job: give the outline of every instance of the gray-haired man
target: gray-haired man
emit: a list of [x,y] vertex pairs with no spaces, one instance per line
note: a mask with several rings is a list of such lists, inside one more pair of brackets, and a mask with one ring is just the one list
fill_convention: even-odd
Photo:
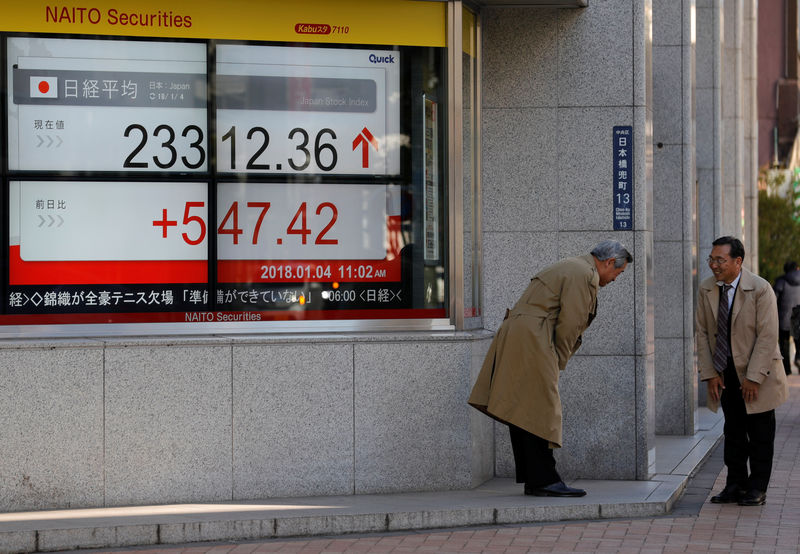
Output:
[[581,343],[581,335],[595,317],[597,289],[615,280],[633,259],[629,251],[617,241],[602,241],[587,255],[562,260],[537,274],[510,312],[495,336],[469,399],[470,405],[509,426],[516,467],[516,482],[525,483],[524,494],[539,496],[584,496],[586,491],[566,486],[556,470],[552,448],[561,447],[562,439],[561,403],[558,388],[559,374]]

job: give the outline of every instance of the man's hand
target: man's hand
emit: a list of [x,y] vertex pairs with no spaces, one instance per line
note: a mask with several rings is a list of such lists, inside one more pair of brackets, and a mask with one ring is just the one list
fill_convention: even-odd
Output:
[[710,393],[713,400],[719,402],[721,397],[722,391],[725,388],[723,378],[720,376],[716,376],[706,381],[708,389]]
[[756,382],[745,379],[741,384],[742,395],[745,402],[752,402],[757,400],[760,384]]

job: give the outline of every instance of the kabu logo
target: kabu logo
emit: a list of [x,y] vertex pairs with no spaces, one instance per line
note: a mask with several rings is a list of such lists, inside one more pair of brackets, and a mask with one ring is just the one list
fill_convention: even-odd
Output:
[[370,62],[375,64],[382,63],[395,63],[395,59],[393,55],[383,56],[378,56],[374,54],[370,54],[369,59]]

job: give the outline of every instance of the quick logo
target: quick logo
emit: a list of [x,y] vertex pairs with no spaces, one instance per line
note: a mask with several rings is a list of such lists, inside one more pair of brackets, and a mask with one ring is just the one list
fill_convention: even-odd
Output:
[[379,56],[375,54],[370,54],[369,61],[374,64],[385,63],[395,63],[394,55],[383,55]]

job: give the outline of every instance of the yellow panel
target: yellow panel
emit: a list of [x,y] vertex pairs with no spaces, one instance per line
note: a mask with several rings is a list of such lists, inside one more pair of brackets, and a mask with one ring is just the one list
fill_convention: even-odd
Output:
[[476,23],[475,18],[475,14],[465,7],[462,10],[462,48],[464,52],[471,57],[475,57],[475,43],[475,27]]
[[110,7],[105,3],[50,2],[39,0],[25,0],[4,5],[0,26],[1,31],[185,38],[397,45],[446,46],[446,2],[408,0],[227,0],[223,1],[197,0],[176,0],[169,2],[153,0],[118,0]]

